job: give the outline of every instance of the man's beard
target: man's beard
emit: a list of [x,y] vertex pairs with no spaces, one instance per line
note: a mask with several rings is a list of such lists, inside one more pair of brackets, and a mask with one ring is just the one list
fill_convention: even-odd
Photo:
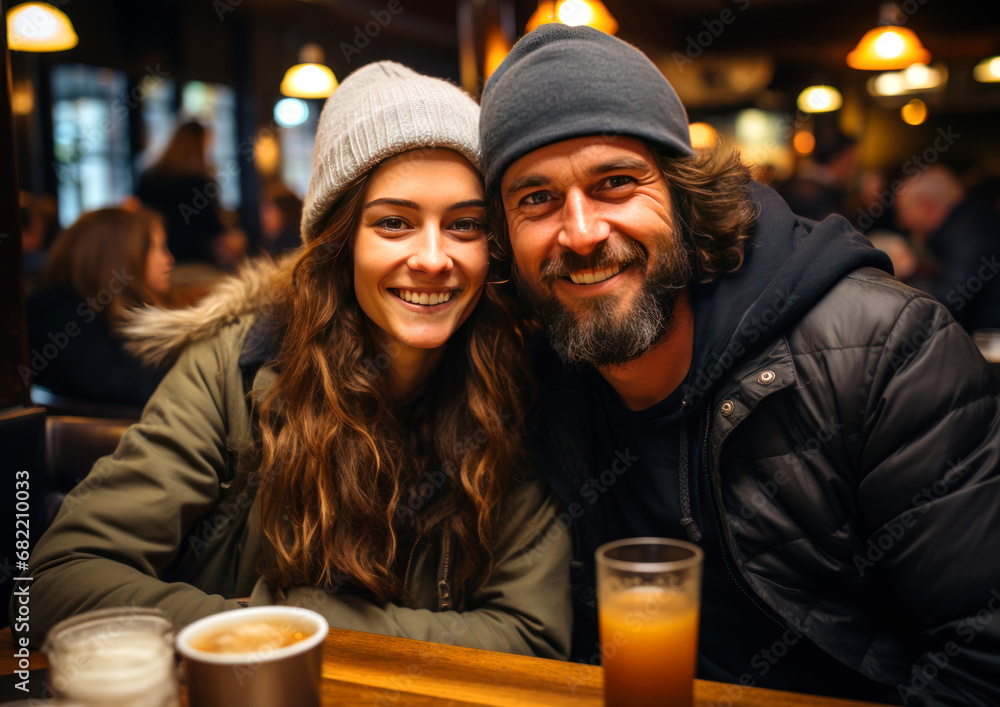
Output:
[[[570,251],[543,262],[537,283],[521,287],[534,306],[547,332],[551,345],[565,362],[576,365],[589,363],[597,367],[623,364],[636,358],[656,344],[674,326],[677,301],[691,279],[693,267],[677,233],[665,233],[654,242],[653,265],[649,253],[634,240],[623,238],[617,241],[606,241],[587,257]],[[644,272],[644,279],[639,290],[630,302],[624,304],[620,289],[601,296],[582,297],[574,301],[573,310],[563,304],[552,290],[552,283],[572,272],[591,268],[598,270],[615,265],[635,267]]]

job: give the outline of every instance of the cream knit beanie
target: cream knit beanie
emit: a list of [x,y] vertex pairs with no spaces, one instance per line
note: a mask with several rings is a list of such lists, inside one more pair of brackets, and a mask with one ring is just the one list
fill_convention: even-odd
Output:
[[478,169],[480,156],[478,127],[479,107],[469,95],[445,80],[421,75],[396,62],[381,61],[365,66],[350,74],[327,100],[320,116],[315,143],[313,167],[308,190],[304,201],[301,231],[303,241],[307,243],[317,237],[322,219],[350,183],[383,160],[411,149],[430,147],[450,148],[462,154]]

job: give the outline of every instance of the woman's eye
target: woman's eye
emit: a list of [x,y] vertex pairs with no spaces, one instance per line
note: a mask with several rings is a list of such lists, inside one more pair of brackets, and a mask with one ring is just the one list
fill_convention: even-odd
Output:
[[486,231],[486,226],[484,222],[478,219],[470,218],[465,218],[459,220],[452,224],[451,229],[465,233],[476,233]]
[[406,223],[402,219],[395,217],[387,217],[377,222],[376,225],[386,230],[393,231],[402,230],[406,227]]

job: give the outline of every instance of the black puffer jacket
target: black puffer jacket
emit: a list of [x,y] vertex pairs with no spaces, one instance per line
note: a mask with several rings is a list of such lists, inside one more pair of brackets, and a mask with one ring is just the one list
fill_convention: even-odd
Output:
[[[694,293],[696,328],[694,365],[684,385],[692,454],[682,456],[682,474],[707,474],[712,506],[717,516],[732,576],[765,613],[795,628],[840,662],[892,689],[905,704],[1000,705],[1000,424],[1000,397],[990,371],[968,336],[935,299],[903,285],[873,266],[884,262],[864,248],[839,216],[826,220],[809,233],[771,191],[757,189],[762,215],[743,270]],[[592,591],[592,553],[601,539],[585,508],[577,515],[586,460],[586,429],[578,412],[594,399],[550,358],[542,363],[537,446],[541,468],[574,517],[577,599]],[[577,636],[575,646],[593,645],[592,636]],[[577,633],[592,629],[578,620]]]

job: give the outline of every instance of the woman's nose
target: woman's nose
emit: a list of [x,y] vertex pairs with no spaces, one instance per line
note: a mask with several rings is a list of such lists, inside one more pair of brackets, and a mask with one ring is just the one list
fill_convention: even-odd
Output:
[[423,230],[414,241],[415,249],[408,259],[407,264],[409,268],[434,276],[453,268],[453,261],[447,252],[444,234],[437,227],[428,227]]

